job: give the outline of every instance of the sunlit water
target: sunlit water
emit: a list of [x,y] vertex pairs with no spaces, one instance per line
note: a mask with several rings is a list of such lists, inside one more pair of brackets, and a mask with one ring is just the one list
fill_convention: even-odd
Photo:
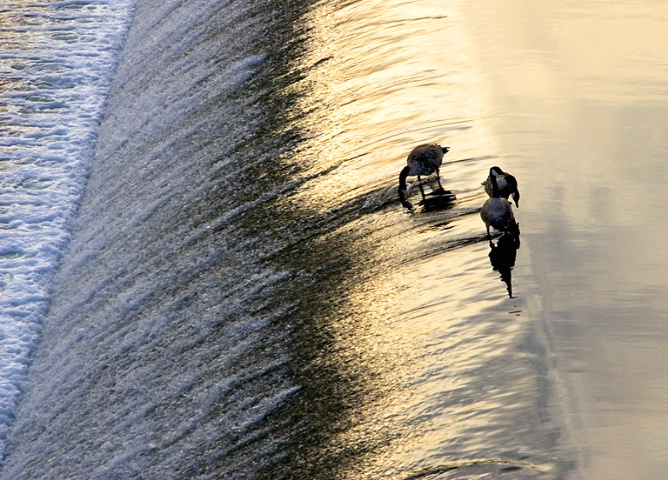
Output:
[[[2,478],[267,478],[306,479],[660,478],[665,469],[665,389],[662,341],[666,334],[661,221],[664,137],[667,10],[648,4],[511,3],[500,5],[440,1],[290,2],[139,0],[100,128],[85,130],[97,143],[84,142],[77,176],[90,172],[79,213],[59,215],[73,236],[54,283],[38,344],[25,390],[9,439]],[[498,164],[518,177],[523,200],[515,211],[522,232],[520,249],[503,250],[503,239],[488,240],[478,212],[486,197],[481,184],[491,166]],[[397,176],[412,146],[433,140],[451,148],[441,172],[448,195],[421,200],[416,184],[410,186],[414,212],[403,210],[397,198]],[[81,196],[81,178],[64,210],[74,212]]]

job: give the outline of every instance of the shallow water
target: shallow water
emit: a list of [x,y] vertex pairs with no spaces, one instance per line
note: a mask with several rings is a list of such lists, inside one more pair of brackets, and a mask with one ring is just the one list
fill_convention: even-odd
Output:
[[[481,6],[472,2],[400,1],[266,3],[139,0],[91,162],[89,179],[68,252],[57,275],[41,341],[10,440],[2,478],[472,478],[659,478],[663,469],[661,342],[663,337],[661,224],[652,224],[661,203],[664,99],[662,49],[667,13],[638,2],[617,5],[519,2]],[[480,184],[495,163],[519,178],[521,246],[503,250],[503,239],[488,240],[478,212],[486,196]],[[415,212],[400,208],[396,180],[411,147],[432,140],[450,147],[441,174],[449,194],[421,201],[415,184],[410,186]],[[499,253],[512,270],[493,268]]]

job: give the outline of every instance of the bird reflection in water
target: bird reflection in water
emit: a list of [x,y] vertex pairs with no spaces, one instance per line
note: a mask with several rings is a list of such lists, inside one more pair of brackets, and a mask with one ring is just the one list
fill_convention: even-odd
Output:
[[502,281],[506,284],[509,297],[513,299],[512,280],[512,270],[515,265],[517,251],[520,245],[519,233],[516,235],[506,232],[496,239],[496,245],[491,238],[489,241],[490,249],[489,255],[490,261],[494,271],[498,271]]
[[441,189],[434,191],[430,194],[427,194],[418,204],[427,212],[447,209],[452,207],[456,199],[455,194],[448,190]]

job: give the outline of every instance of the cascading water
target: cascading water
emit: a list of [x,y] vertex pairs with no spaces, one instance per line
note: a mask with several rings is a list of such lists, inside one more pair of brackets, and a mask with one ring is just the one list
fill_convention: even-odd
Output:
[[[635,416],[634,403],[620,400],[649,390],[643,412],[653,426],[661,416],[660,380],[642,382],[649,389],[615,389],[616,378],[643,378],[656,370],[619,361],[637,345],[660,348],[662,307],[655,286],[624,263],[638,256],[652,282],[662,285],[661,255],[641,256],[658,241],[624,249],[639,239],[657,238],[642,212],[657,212],[648,170],[661,179],[663,138],[642,122],[623,123],[642,116],[619,99],[645,100],[628,85],[650,85],[643,95],[661,100],[661,60],[642,77],[629,65],[601,79],[596,59],[578,63],[579,45],[600,37],[570,34],[580,22],[591,22],[582,32],[599,32],[599,20],[632,27],[642,18],[664,39],[666,20],[646,12],[627,18],[628,5],[605,11],[580,3],[484,5],[463,0],[341,1],[139,0],[134,3],[93,1],[13,3],[3,13],[1,54],[3,139],[0,217],[1,332],[0,345],[0,437],[7,437],[1,478],[259,478],[276,479],[579,478],[602,457],[595,443],[630,448],[605,430],[618,428],[611,412]],[[518,176],[523,207],[513,207],[522,232],[519,244],[487,237],[479,212],[487,197],[481,184],[494,164]],[[398,175],[412,147],[429,141],[450,147],[440,173],[447,194],[421,197],[415,178],[408,177],[408,194],[416,210],[402,209],[397,192]],[[628,171],[624,150],[604,134],[608,127],[656,153],[652,169]],[[644,209],[610,208],[631,188]],[[623,294],[609,295],[618,271],[633,280]],[[616,359],[614,375],[597,376],[605,358]],[[592,143],[582,163],[571,147]],[[617,329],[609,335],[592,322],[602,318]],[[662,126],[661,101],[647,108]],[[641,64],[653,55],[643,52],[628,56]],[[625,236],[605,229],[633,224]],[[661,465],[661,449],[645,470]],[[645,312],[631,323],[622,315]],[[609,262],[605,249],[622,252]],[[620,176],[628,183],[609,192]]]

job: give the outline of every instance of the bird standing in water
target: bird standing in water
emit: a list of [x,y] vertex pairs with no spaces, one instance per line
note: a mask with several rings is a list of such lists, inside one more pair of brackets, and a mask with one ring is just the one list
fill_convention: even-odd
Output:
[[491,175],[489,179],[492,187],[492,192],[491,196],[484,204],[480,212],[481,217],[486,226],[487,236],[490,237],[490,227],[503,232],[507,232],[515,237],[519,237],[519,226],[515,219],[510,202],[505,198],[501,197],[497,183],[497,175]]
[[[429,176],[436,172],[436,178],[441,192],[443,188],[440,181],[440,175],[439,170],[445,153],[449,152],[449,147],[442,147],[437,144],[433,143],[420,145],[414,148],[410,153],[407,159],[407,164],[400,173],[399,178],[399,197],[401,202],[404,207],[411,209],[412,207],[411,203],[406,200],[406,178],[409,176],[417,176],[420,183],[421,176]],[[424,201],[425,197],[423,188],[421,183],[418,184]]]
[[496,180],[499,196],[508,200],[512,196],[516,206],[519,207],[518,203],[520,198],[517,181],[515,177],[504,171],[499,166],[493,166],[490,170],[488,177],[483,184],[487,194],[491,197],[493,192],[492,185],[492,176]]

